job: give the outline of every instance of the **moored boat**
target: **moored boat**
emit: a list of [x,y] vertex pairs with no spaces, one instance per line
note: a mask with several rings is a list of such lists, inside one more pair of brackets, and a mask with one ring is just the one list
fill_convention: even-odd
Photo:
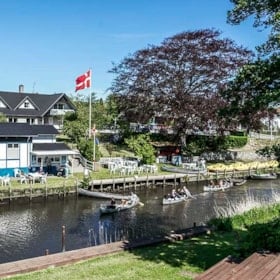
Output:
[[78,188],[78,194],[81,195],[98,198],[104,199],[105,198],[109,199],[113,198],[119,200],[123,200],[123,199],[127,200],[131,199],[131,195],[124,195],[112,193],[106,192],[92,191],[81,188]]
[[109,203],[110,204],[101,204],[100,207],[100,213],[103,214],[107,214],[114,213],[126,210],[132,208],[136,206],[140,203],[139,197],[135,194],[132,194],[131,198],[128,200],[123,200],[122,203],[113,205]]
[[275,173],[259,173],[261,174],[254,173],[256,174],[251,174],[250,177],[250,179],[261,180],[272,180],[277,179],[277,174]]
[[169,172],[177,173],[190,174],[205,174],[207,173],[207,169],[203,168],[199,168],[199,167],[191,169],[179,167],[176,167],[164,165],[161,168],[161,170]]

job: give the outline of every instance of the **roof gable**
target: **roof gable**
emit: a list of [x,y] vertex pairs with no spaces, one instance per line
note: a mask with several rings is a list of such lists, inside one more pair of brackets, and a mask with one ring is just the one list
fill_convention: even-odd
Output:
[[35,110],[33,109],[39,110],[38,106],[27,96],[15,107],[15,109],[14,110],[18,109],[22,109],[29,110],[27,109]]
[[[4,109],[0,107],[0,111],[7,116],[38,116],[42,117],[48,113],[48,112],[58,101],[63,99],[71,109],[75,110],[75,107],[65,93],[46,94],[14,92],[8,92],[0,91],[0,99],[3,103],[7,105]],[[27,99],[34,107],[34,109],[28,110],[21,106]]]
[[0,108],[10,108],[9,105],[4,101],[6,100],[2,100],[4,99],[0,96]]

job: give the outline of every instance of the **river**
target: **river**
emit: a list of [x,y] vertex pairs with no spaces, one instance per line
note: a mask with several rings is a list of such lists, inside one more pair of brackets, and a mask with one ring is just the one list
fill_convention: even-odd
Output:
[[[109,215],[99,215],[99,205],[107,201],[93,198],[72,196],[64,199],[53,198],[46,201],[42,200],[28,202],[14,201],[10,204],[2,203],[0,207],[0,263],[7,262],[44,255],[47,249],[50,254],[66,250],[71,250],[111,242],[125,238],[138,238],[159,235],[175,230],[183,229],[204,223],[210,218],[216,216],[216,207],[226,207],[254,197],[266,203],[276,194],[280,192],[279,187],[280,179],[268,181],[248,181],[245,185],[231,188],[225,191],[220,191],[212,193],[203,193],[203,183],[191,183],[188,187],[191,192],[196,195],[196,199],[192,199],[175,205],[161,205],[163,195],[171,191],[169,187],[158,187],[150,189],[144,189],[137,192],[143,205],[129,210]],[[62,226],[65,226],[65,242],[62,242]]]

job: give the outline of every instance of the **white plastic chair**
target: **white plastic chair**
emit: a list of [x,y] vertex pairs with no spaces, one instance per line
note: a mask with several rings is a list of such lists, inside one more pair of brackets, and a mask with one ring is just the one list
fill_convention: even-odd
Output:
[[9,185],[10,186],[11,185],[11,181],[9,175],[5,175],[7,176],[2,177],[2,186],[5,185],[3,186],[8,186]]
[[25,183],[26,185],[27,183],[27,179],[25,175],[21,174],[20,176],[20,180],[19,178],[21,184]]
[[45,173],[47,174],[43,174],[41,178],[41,182],[42,184],[46,184],[47,182],[47,175],[49,174]]

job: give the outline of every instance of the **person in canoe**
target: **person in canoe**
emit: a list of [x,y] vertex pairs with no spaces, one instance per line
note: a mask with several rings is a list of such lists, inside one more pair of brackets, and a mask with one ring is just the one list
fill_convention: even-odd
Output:
[[116,202],[114,198],[112,198],[110,203],[109,208],[115,209],[116,207]]
[[185,187],[187,186],[184,186],[182,190],[184,195],[186,195],[187,198],[193,198],[193,196],[190,191]]

